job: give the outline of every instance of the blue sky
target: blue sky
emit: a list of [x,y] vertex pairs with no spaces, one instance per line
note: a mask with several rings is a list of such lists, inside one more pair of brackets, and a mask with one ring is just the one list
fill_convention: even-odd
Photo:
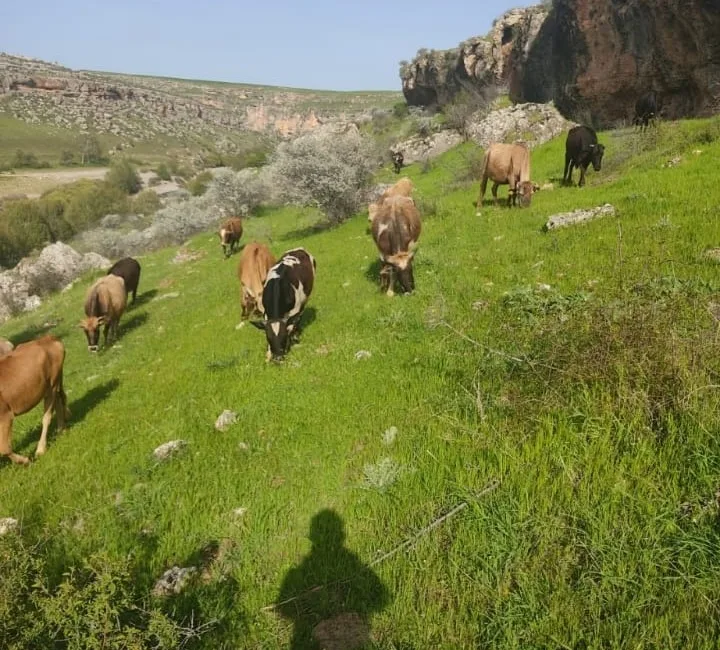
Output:
[[52,61],[74,68],[324,89],[350,90],[365,89],[400,89],[398,62],[412,57],[419,48],[448,48],[471,36],[485,33],[496,16],[519,3],[506,0],[459,0],[446,4],[440,0],[365,0],[361,2],[320,0],[296,1],[138,0],[0,0],[0,50],[15,54],[22,54]]

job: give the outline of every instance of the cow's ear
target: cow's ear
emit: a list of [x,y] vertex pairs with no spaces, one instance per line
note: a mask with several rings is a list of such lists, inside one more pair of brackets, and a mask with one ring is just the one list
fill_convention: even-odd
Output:
[[258,329],[265,331],[265,322],[263,321],[258,320],[254,320],[249,322]]

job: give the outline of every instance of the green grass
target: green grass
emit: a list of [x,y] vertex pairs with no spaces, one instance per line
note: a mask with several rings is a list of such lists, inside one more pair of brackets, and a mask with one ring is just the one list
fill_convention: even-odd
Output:
[[[716,648],[720,574],[720,541],[716,497],[720,476],[717,324],[707,307],[720,299],[718,269],[702,253],[720,241],[716,172],[720,157],[717,120],[664,126],[652,148],[630,132],[600,134],[608,146],[604,171],[588,173],[588,187],[542,191],[527,211],[484,206],[476,217],[477,184],[460,182],[474,145],[465,144],[436,161],[429,174],[410,166],[421,203],[435,212],[425,218],[415,268],[417,292],[392,299],[380,295],[374,274],[376,254],[362,214],[338,228],[308,235],[315,213],[287,208],[247,222],[245,241],[270,235],[275,253],[303,244],[317,257],[317,278],[303,339],[281,366],[264,364],[264,336],[252,327],[235,330],[239,315],[236,258],[225,262],[213,233],[195,237],[190,246],[207,255],[184,265],[171,264],[175,249],[143,257],[140,291],[180,296],[140,302],[124,316],[118,345],[92,357],[78,328],[87,281],[47,301],[38,311],[2,325],[1,334],[15,340],[30,338],[48,321],[66,344],[65,383],[73,413],[71,429],[51,438],[47,455],[29,468],[0,467],[0,515],[20,518],[25,539],[50,539],[42,550],[60,570],[95,550],[132,559],[143,588],[172,564],[184,564],[211,540],[230,539],[237,543],[223,578],[195,587],[189,598],[198,619],[222,621],[199,645],[208,648],[286,648],[293,633],[290,621],[262,608],[276,601],[286,577],[291,591],[348,578],[301,600],[299,631],[304,636],[320,619],[348,608],[372,616],[373,648]],[[316,548],[299,571],[289,573],[310,551],[309,524],[327,508],[344,520],[348,554],[330,546]],[[616,205],[619,216],[551,233],[541,231],[549,214],[607,202]],[[562,173],[564,142],[559,138],[533,152],[533,181],[554,183]],[[383,593],[366,566],[463,501],[469,506],[407,548],[371,569],[388,591]],[[31,453],[37,440],[40,415],[36,410],[15,422],[15,451]],[[151,450],[168,439],[187,439],[187,451],[165,464],[154,463]],[[366,480],[375,464],[400,470],[391,485],[371,487]],[[212,429],[215,418],[226,407],[239,413],[238,422],[223,434]],[[393,425],[399,430],[394,444],[385,446],[382,434]],[[665,170],[661,164],[679,153],[681,164]],[[498,489],[477,497],[494,480]],[[356,361],[360,349],[372,356]]]

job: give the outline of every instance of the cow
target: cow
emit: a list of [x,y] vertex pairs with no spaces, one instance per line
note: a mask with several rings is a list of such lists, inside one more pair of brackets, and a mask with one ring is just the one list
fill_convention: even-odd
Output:
[[0,456],[8,456],[12,462],[26,465],[31,461],[26,457],[12,452],[12,426],[14,418],[30,411],[42,400],[44,400],[44,410],[41,433],[35,455],[40,456],[46,452],[48,430],[54,411],[57,416],[57,430],[61,431],[70,415],[63,386],[63,367],[65,352],[63,343],[54,336],[48,335],[38,339],[18,345],[13,351],[0,359]]
[[598,143],[596,132],[588,126],[576,126],[569,130],[566,141],[566,148],[565,165],[563,179],[564,184],[572,184],[572,175],[574,167],[578,167],[580,171],[579,188],[585,184],[585,174],[588,167],[591,163],[595,171],[600,171],[605,149],[604,145]]
[[394,172],[399,175],[404,163],[404,155],[400,150],[391,152],[393,162]]
[[221,244],[225,258],[229,257],[234,251],[239,242],[243,232],[242,220],[237,217],[233,217],[226,220],[222,223],[218,234],[219,234]]
[[540,187],[530,181],[530,154],[528,148],[523,144],[514,144],[494,143],[489,146],[483,160],[480,192],[476,204],[478,208],[482,205],[488,180],[493,180],[492,192],[494,203],[498,204],[497,190],[500,185],[509,184],[508,203],[509,207],[516,205],[519,196],[519,207],[529,207],[533,193]]
[[264,315],[264,307],[262,301],[263,288],[268,272],[272,266],[276,264],[276,260],[267,246],[256,241],[244,246],[238,266],[237,272],[241,287],[241,321],[246,321],[256,310]]
[[387,199],[394,196],[401,196],[410,197],[414,188],[412,181],[408,177],[403,177],[394,184],[386,189],[375,202],[369,204],[368,209],[368,220],[371,224],[373,220],[383,202]]
[[297,248],[285,252],[274,266],[269,270],[262,293],[262,300],[264,312],[264,321],[251,321],[255,327],[265,331],[268,346],[265,360],[281,360],[289,349],[291,340],[298,337],[301,318],[308,299],[312,291],[315,277],[316,263],[312,255],[303,248]]
[[0,357],[2,357],[9,353],[13,351],[14,347],[12,343],[8,340],[0,337]]
[[638,98],[635,107],[635,114],[633,124],[641,130],[646,129],[649,124],[655,124],[655,120],[659,113],[659,101],[655,91],[649,91]]
[[104,345],[108,345],[108,331],[112,340],[116,339],[118,323],[125,309],[127,295],[123,279],[115,275],[106,275],[95,282],[88,291],[84,307],[86,318],[80,322],[79,327],[84,330],[88,344],[88,350],[92,352],[98,352],[100,327],[104,325]]
[[132,291],[132,302],[134,305],[141,269],[140,265],[134,258],[126,257],[116,262],[110,269],[107,274],[121,277],[124,281],[125,285],[126,297]]
[[381,281],[381,290],[389,296],[394,296],[395,273],[404,292],[412,292],[415,286],[412,267],[412,263],[421,230],[421,222],[418,210],[411,198],[402,196],[388,198],[381,206],[372,224],[372,235],[380,254],[382,266],[380,273]]

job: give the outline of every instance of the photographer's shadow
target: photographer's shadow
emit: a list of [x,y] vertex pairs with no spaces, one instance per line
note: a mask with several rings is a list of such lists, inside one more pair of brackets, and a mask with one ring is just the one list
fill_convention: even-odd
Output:
[[345,536],[343,520],[334,510],[322,510],[311,519],[309,538],[313,544],[310,552],[298,566],[289,570],[282,583],[275,608],[282,616],[293,621],[294,628],[290,650],[354,650],[366,647],[370,640],[370,619],[373,614],[381,611],[389,602],[388,590],[376,574],[353,553],[344,546]]

